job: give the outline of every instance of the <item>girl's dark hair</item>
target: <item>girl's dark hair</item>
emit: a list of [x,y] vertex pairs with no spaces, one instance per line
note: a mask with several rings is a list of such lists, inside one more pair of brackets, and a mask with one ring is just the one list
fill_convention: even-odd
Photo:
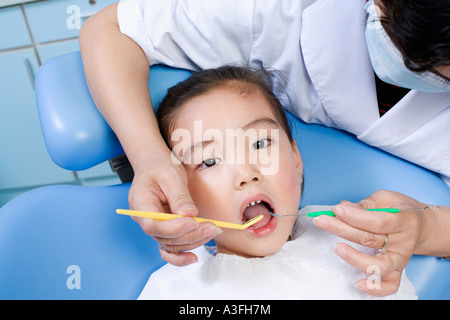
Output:
[[196,72],[192,76],[172,87],[168,90],[167,94],[160,104],[157,111],[157,118],[162,137],[170,148],[170,135],[173,130],[175,119],[181,105],[193,98],[206,93],[214,89],[225,87],[233,91],[246,96],[257,93],[262,94],[269,104],[275,116],[282,128],[286,133],[290,141],[293,142],[293,140],[287,118],[280,101],[273,92],[274,86],[275,72],[264,69],[252,70],[246,67],[228,66],[225,66],[213,69],[208,69]]
[[385,15],[381,20],[382,25],[394,43],[403,55],[405,64],[412,71],[420,72],[433,69],[433,68],[450,64],[450,0],[378,0],[381,9]]

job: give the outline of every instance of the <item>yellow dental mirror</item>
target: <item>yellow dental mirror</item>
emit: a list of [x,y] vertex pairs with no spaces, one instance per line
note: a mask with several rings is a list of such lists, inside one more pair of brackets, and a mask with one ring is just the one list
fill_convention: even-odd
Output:
[[[132,210],[118,209],[117,208],[116,213],[124,215],[135,216],[153,219],[156,220],[171,220],[177,218],[183,217],[185,216],[166,213],[154,212],[148,212]],[[211,222],[217,226],[217,227],[226,228],[238,229],[242,230],[247,228],[251,226],[259,221],[263,218],[263,215],[259,215],[247,221],[243,224],[239,224],[221,221],[203,218],[195,217],[191,217],[199,222]]]

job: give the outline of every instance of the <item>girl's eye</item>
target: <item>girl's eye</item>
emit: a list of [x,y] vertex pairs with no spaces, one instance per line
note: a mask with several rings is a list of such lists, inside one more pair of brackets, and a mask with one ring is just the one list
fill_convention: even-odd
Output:
[[222,161],[218,158],[209,158],[203,161],[202,162],[200,166],[202,168],[206,168],[214,166],[216,164],[218,164]]
[[257,141],[257,142],[252,145],[252,148],[255,149],[255,150],[264,148],[270,145],[270,139],[269,139],[265,138],[267,139],[262,139]]

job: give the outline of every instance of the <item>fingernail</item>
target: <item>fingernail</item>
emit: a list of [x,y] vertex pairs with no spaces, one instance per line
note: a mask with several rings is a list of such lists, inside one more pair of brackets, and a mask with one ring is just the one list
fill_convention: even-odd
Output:
[[192,215],[196,215],[197,213],[197,209],[195,206],[195,205],[187,203],[187,204],[182,205],[177,212],[178,214],[183,215],[191,216]]
[[368,289],[366,284],[365,281],[359,281],[355,283],[354,284],[353,286],[357,289],[363,292],[368,292]]
[[198,260],[197,256],[193,257],[188,258],[186,262],[188,266],[189,265],[195,263],[199,262],[198,261]]
[[197,220],[193,219],[192,218],[188,225],[188,227],[192,228],[193,229],[197,229],[200,225],[200,224]]
[[321,229],[326,229],[328,226],[328,221],[325,221],[327,220],[320,216],[315,218],[312,221],[315,226]]
[[341,246],[338,243],[334,248],[335,253],[340,257],[344,259],[345,257],[346,259],[347,253],[346,249]]
[[350,206],[355,208],[359,208],[359,204],[355,203],[345,200],[341,201],[342,206],[343,205]]
[[215,237],[220,234],[224,231],[216,226],[212,226],[205,229],[204,234],[204,238],[211,238]]
[[341,205],[335,205],[337,206],[333,207],[332,211],[334,212],[336,216],[342,217],[344,214],[344,209],[343,205],[339,204]]

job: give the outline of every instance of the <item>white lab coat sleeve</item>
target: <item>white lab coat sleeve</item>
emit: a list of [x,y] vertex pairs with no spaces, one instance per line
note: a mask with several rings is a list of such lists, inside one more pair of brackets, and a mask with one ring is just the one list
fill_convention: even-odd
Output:
[[247,64],[253,36],[253,22],[254,0],[243,1],[239,0],[197,0],[193,1],[173,0],[121,0],[118,6],[118,19],[121,32],[135,41],[144,51],[150,64],[161,64],[193,70],[218,67],[224,64]]

